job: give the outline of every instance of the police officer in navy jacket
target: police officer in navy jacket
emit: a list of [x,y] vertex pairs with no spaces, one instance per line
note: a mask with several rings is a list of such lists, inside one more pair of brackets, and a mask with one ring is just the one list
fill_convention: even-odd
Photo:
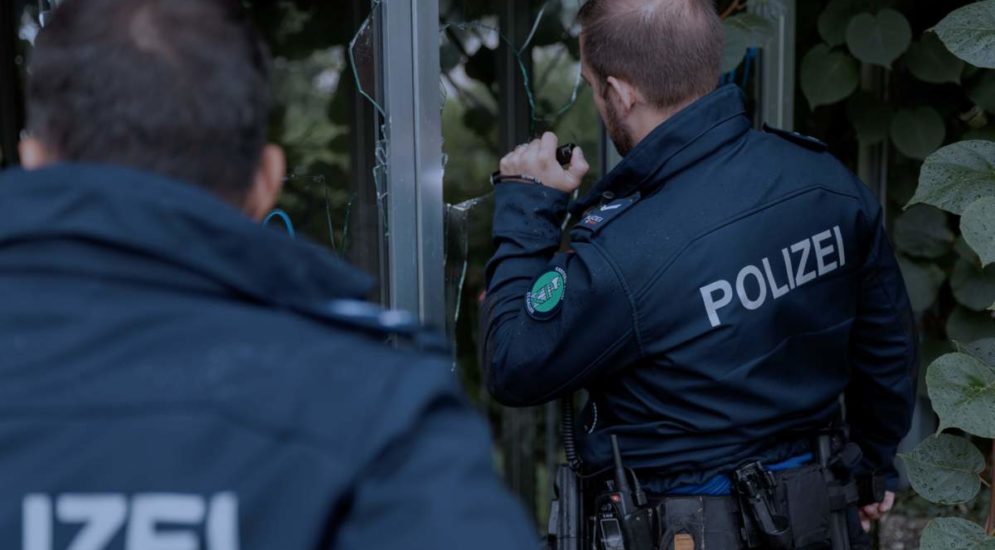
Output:
[[[770,129],[754,131],[738,87],[713,88],[719,79],[722,27],[710,0],[590,0],[581,13],[583,72],[608,130],[624,159],[586,195],[570,202],[589,166],[579,148],[562,168],[555,158],[557,139],[550,133],[513,151],[500,162],[493,230],[497,251],[486,269],[488,285],[482,321],[482,360],[488,386],[497,399],[512,406],[535,405],[587,388],[591,398],[583,416],[582,457],[592,471],[611,465],[611,435],[619,437],[624,464],[636,470],[651,494],[725,494],[729,485],[713,482],[748,460],[774,464],[811,453],[812,435],[832,424],[844,408],[849,437],[864,454],[855,472],[884,474],[894,488],[896,447],[909,428],[915,392],[916,334],[906,290],[884,228],[882,210],[875,196],[815,139]],[[865,524],[891,507],[891,494],[861,510]],[[561,226],[570,210],[575,216],[567,250],[561,252]]]
[[421,332],[404,313],[384,313],[362,301],[372,287],[369,279],[317,247],[258,224],[272,206],[285,173],[282,152],[264,144],[269,107],[267,57],[235,3],[224,0],[66,0],[36,40],[29,93],[30,136],[20,147],[26,171],[8,171],[0,177],[0,548],[25,550],[192,549],[219,550],[533,548],[534,529],[494,475],[486,426],[466,404],[443,356],[382,345],[390,333],[407,340]]

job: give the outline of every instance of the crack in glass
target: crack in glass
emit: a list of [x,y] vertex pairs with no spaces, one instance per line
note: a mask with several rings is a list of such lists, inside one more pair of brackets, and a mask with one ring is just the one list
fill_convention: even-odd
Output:
[[[593,107],[576,117],[584,120],[579,124],[568,121],[579,102],[583,86],[576,42],[579,29],[575,21],[581,0],[563,2],[547,1],[541,5],[530,20],[525,38],[518,45],[499,27],[497,14],[482,13],[467,20],[456,20],[465,2],[452,2],[442,13],[441,35],[442,83],[445,101],[444,113],[447,195],[446,277],[449,312],[449,333],[457,343],[466,339],[465,330],[456,333],[468,305],[464,293],[468,284],[473,288],[483,285],[481,264],[489,254],[481,253],[490,246],[488,230],[493,203],[487,177],[503,153],[495,129],[500,123],[500,118],[514,115],[500,112],[495,72],[500,46],[506,47],[514,56],[528,110],[530,132],[534,135],[544,130],[555,129],[564,141],[580,142],[586,132],[589,144],[598,144],[600,129]],[[589,157],[598,149],[588,146]]]

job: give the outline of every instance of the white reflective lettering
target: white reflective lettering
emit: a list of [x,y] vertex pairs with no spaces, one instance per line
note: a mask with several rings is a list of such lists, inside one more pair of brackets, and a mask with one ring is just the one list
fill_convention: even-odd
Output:
[[124,495],[114,494],[67,494],[58,497],[56,514],[59,523],[83,524],[83,526],[67,550],[103,550],[126,522],[128,507]]
[[207,527],[208,550],[238,550],[239,546],[238,525],[238,504],[236,496],[231,493],[224,493],[213,496],[209,509]]
[[203,500],[200,496],[171,494],[150,494],[135,496],[132,503],[132,515],[128,526],[126,544],[128,549],[157,550],[199,550],[199,539],[194,533],[170,528],[168,532],[157,531],[157,524],[164,523],[186,525],[199,525],[204,521],[205,509]]
[[789,292],[791,287],[787,284],[781,287],[779,287],[774,277],[770,262],[768,258],[764,258],[762,262],[767,279],[772,295],[775,300],[783,296]]
[[[207,505],[204,497],[197,495],[165,494],[152,493],[134,495],[130,501],[124,494],[65,494],[54,498],[41,494],[28,494],[22,501],[22,550],[54,550],[55,523],[80,526],[64,550],[106,550],[126,526],[123,550],[200,550],[202,536],[206,541],[205,550],[239,550],[238,498],[234,493],[220,493],[213,496]],[[160,531],[160,524],[168,525]]]
[[[783,261],[785,283],[780,283],[776,274],[780,269],[775,255],[773,261],[768,257],[761,258],[759,264],[753,263],[742,267],[735,278],[735,295],[746,310],[756,310],[763,306],[769,294],[775,300],[822,276],[842,268],[846,265],[846,258],[840,226],[835,226],[780,250]],[[733,302],[733,286],[728,280],[720,279],[699,289],[702,297],[709,322],[713,328],[722,324],[718,312]],[[758,287],[756,291],[748,283],[750,278],[754,279]],[[809,258],[815,258],[810,265]]]
[[817,266],[818,275],[821,276],[837,269],[838,265],[836,261],[825,263],[825,258],[835,251],[832,245],[824,248],[821,243],[833,237],[831,231],[827,230],[814,236],[812,240],[814,247]]
[[[712,327],[718,327],[721,323],[717,313],[719,309],[730,304],[733,297],[732,288],[729,282],[724,280],[720,280],[700,288],[700,291],[709,320]],[[717,290],[723,294],[720,298],[716,299],[714,295]]]
[[807,239],[791,245],[791,252],[801,252],[802,254],[797,267],[797,273],[795,279],[796,287],[799,287],[815,279],[817,275],[815,271],[805,272],[811,246],[811,241]]
[[[745,308],[749,310],[755,310],[762,306],[766,300],[767,292],[762,273],[756,266],[748,265],[741,270],[737,276],[736,285],[738,297]],[[756,299],[750,299],[745,288],[745,281],[748,276],[752,276],[756,281],[759,287],[759,293]]]
[[786,270],[787,278],[789,287],[792,291],[796,286],[792,266],[790,254],[788,249],[784,248],[782,251],[783,258]]
[[32,494],[24,497],[22,504],[22,550],[52,550],[52,507],[50,498],[46,495]]

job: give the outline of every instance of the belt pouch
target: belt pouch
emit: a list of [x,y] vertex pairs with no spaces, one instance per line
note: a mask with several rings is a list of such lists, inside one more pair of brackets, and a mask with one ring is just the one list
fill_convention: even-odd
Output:
[[776,473],[774,477],[778,480],[776,492],[781,510],[786,510],[791,529],[795,548],[817,549],[830,547],[830,500],[823,470],[819,465],[811,465]]

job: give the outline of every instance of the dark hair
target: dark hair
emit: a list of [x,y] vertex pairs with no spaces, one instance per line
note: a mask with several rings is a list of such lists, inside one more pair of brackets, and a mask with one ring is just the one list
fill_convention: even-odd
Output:
[[722,23],[712,0],[589,0],[582,8],[579,15],[583,37],[583,54],[588,65],[603,85],[610,75],[626,81],[638,88],[656,107],[669,108],[709,93],[718,83],[724,38]]
[[117,164],[143,169],[206,187],[232,200],[241,201],[250,185],[266,138],[270,101],[268,53],[236,0],[65,0],[38,37],[32,57],[28,99],[29,131],[44,143],[60,160]]

